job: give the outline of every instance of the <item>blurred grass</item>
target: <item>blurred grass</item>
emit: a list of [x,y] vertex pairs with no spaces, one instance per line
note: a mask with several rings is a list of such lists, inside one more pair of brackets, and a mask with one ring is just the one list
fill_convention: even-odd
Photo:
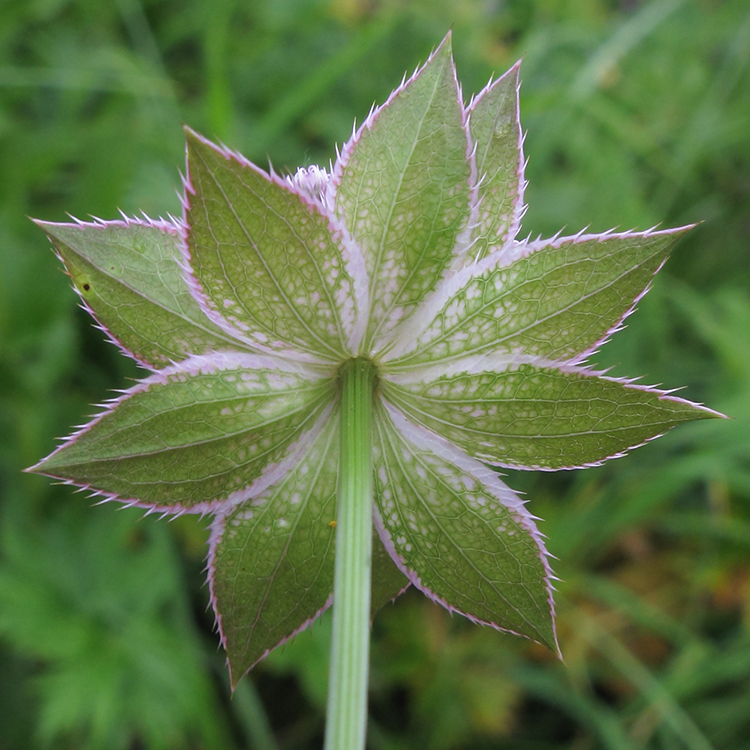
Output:
[[559,561],[559,626],[565,665],[539,647],[450,617],[413,591],[384,610],[374,622],[370,746],[374,749],[652,749],[739,750],[750,747],[750,15],[746,0],[471,0],[454,1],[258,0],[251,3],[156,0],[5,0],[0,6],[0,720],[0,748],[221,748],[300,749],[321,746],[329,623],[326,618],[254,671],[231,701],[203,584],[205,530],[199,520],[184,517],[170,524],[101,505],[19,470],[35,462],[114,389],[139,373],[89,325],[44,239],[25,216],[64,221],[66,216],[179,213],[176,188],[183,157],[182,121],[284,172],[307,163],[327,164],[358,121],[419,63],[452,25],[459,75],[468,96],[523,55],[522,111],[530,182],[524,232],[549,235],[565,224],[569,231],[700,223],[680,244],[638,312],[596,358],[619,375],[643,375],[645,382],[688,386],[686,395],[731,414],[732,422],[692,424],[598,470],[550,475],[516,474],[509,481],[525,490]]

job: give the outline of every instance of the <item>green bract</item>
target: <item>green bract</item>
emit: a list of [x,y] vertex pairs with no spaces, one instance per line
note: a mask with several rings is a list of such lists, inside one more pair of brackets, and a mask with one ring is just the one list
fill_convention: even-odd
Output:
[[342,150],[331,175],[313,167],[284,179],[189,131],[183,219],[39,225],[49,234],[86,307],[119,346],[152,372],[32,469],[85,488],[106,498],[165,512],[213,514],[209,560],[211,597],[235,681],[270,650],[309,623],[331,603],[340,457],[341,365],[360,357],[374,370],[372,447],[375,528],[373,608],[394,597],[411,582],[437,602],[476,621],[556,646],[550,569],[540,533],[520,499],[491,467],[554,469],[588,466],[620,454],[683,421],[718,416],[715,412],[657,390],[602,376],[583,364],[632,310],[683,229],[553,238],[550,242],[517,240],[525,187],[515,67],[463,106],[447,38],[426,64],[365,121]]

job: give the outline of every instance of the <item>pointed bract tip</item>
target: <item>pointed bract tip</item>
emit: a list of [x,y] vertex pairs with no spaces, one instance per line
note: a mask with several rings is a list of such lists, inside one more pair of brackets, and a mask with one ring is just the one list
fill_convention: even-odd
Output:
[[43,231],[47,235],[48,239],[52,240],[56,238],[55,228],[59,226],[65,226],[65,223],[45,221],[31,217],[28,217],[31,221]]
[[431,53],[425,65],[415,71],[415,75],[419,73],[421,69],[423,69],[430,63],[442,57],[444,57],[446,61],[453,69],[455,74],[455,65],[453,60],[452,39],[452,31],[450,29],[437,48]]
[[183,128],[186,139],[186,150],[189,158],[190,150],[195,150],[206,149],[220,154],[226,158],[230,158],[237,155],[222,145],[215,143],[203,135],[186,125]]
[[204,136],[199,133],[188,126],[184,124],[183,129],[185,134],[186,142],[186,154],[189,162],[191,152],[202,147],[219,150],[217,146]]
[[435,51],[435,55],[444,48],[451,52],[452,48],[452,37],[453,31],[451,27],[443,38]]
[[22,469],[22,472],[28,474],[41,475],[45,475],[41,468],[47,460],[45,458],[33,465]]

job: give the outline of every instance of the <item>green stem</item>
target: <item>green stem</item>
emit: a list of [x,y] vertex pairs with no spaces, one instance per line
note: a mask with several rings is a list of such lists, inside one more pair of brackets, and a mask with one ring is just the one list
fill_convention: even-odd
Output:
[[365,746],[369,653],[372,532],[372,501],[371,416],[375,369],[367,359],[358,358],[345,363],[340,370],[342,389],[341,418],[341,461],[338,493],[332,643],[326,729],[325,750],[363,750]]

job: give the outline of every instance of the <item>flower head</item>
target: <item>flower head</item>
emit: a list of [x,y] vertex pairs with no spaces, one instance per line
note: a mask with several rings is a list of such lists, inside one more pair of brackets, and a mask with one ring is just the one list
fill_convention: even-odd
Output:
[[339,452],[340,368],[353,359],[366,359],[376,373],[373,401],[373,478],[374,486],[373,607],[395,596],[410,582],[444,606],[479,622],[556,646],[551,575],[543,540],[522,500],[500,480],[495,466],[549,470],[591,466],[649,440],[679,422],[717,414],[663,391],[603,376],[584,362],[623,323],[683,229],[518,240],[525,184],[518,102],[518,65],[489,85],[467,106],[463,105],[447,38],[422,68],[373,111],[344,147],[330,175],[314,166],[283,179],[187,130],[187,171],[181,220],[40,224],[51,238],[85,305],[113,341],[152,373],[111,403],[32,470],[62,479],[110,499],[166,513],[212,513],[209,565],[212,602],[235,677],[313,619],[331,603]]

